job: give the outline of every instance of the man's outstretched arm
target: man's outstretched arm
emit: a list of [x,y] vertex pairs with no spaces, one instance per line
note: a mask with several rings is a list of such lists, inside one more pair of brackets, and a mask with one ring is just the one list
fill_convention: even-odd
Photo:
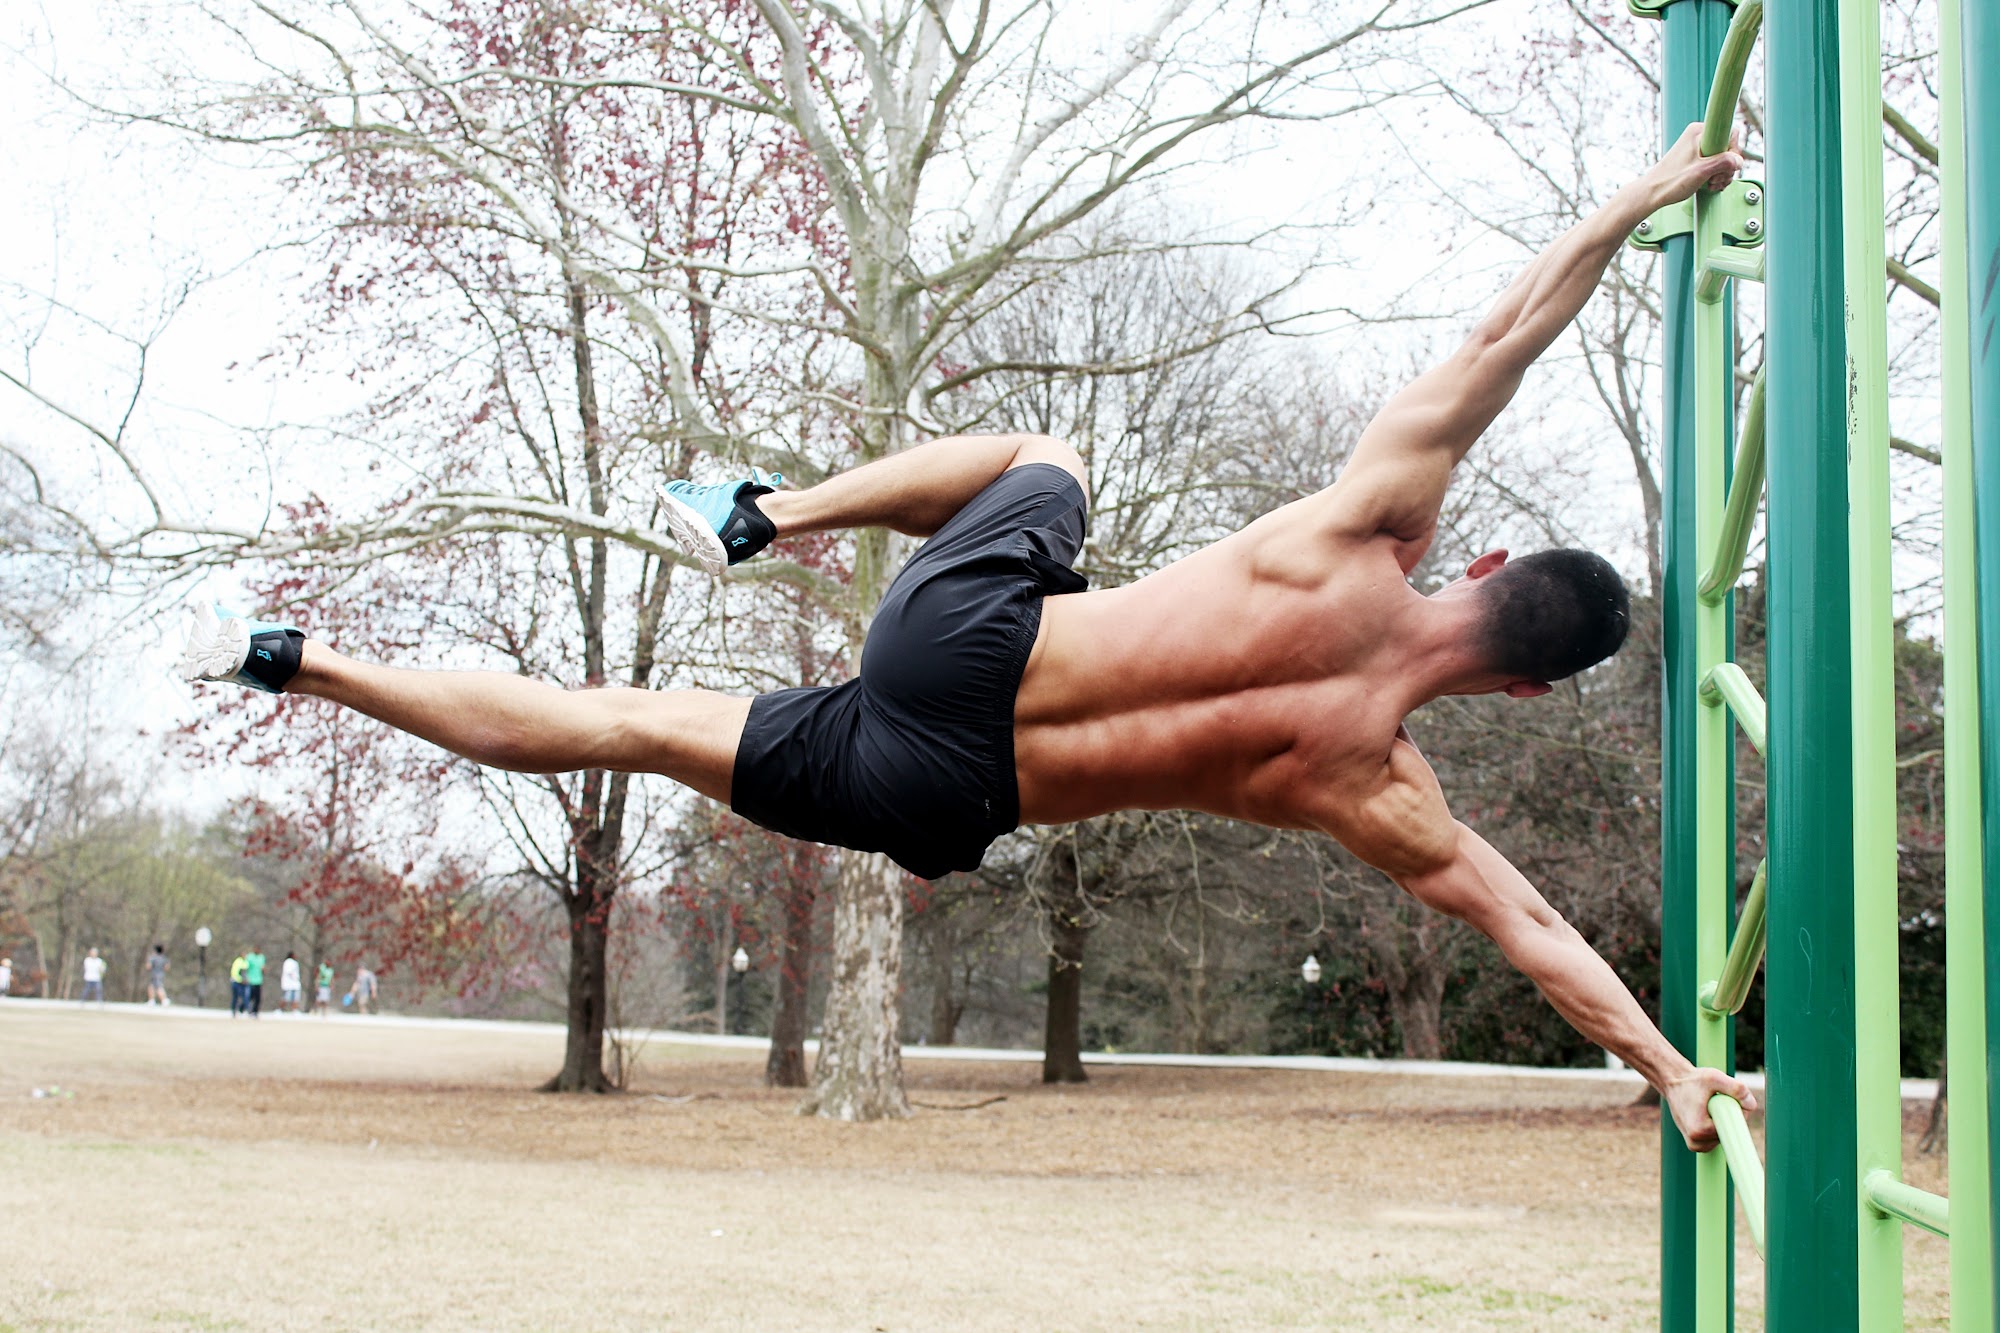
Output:
[[1555,1009],[1583,1035],[1624,1060],[1662,1094],[1690,1147],[1703,1152],[1715,1146],[1716,1132],[1706,1107],[1709,1095],[1722,1091],[1751,1106],[1747,1087],[1717,1070],[1695,1067],[1658,1030],[1614,971],[1506,858],[1450,814],[1435,775],[1404,732],[1393,743],[1378,786],[1366,793],[1330,792],[1317,825],[1429,907],[1465,921],[1493,940],[1515,967],[1532,980]]
[[1437,868],[1395,877],[1404,888],[1425,904],[1465,921],[1492,939],[1516,968],[1531,979],[1558,1012],[1584,1035],[1623,1060],[1662,1094],[1690,1149],[1705,1152],[1717,1144],[1716,1131],[1706,1106],[1709,1096],[1720,1091],[1754,1106],[1747,1087],[1717,1070],[1694,1066],[1657,1029],[1610,966],[1505,858],[1469,827],[1455,821],[1445,859]]
[[1692,195],[1705,184],[1720,187],[1740,170],[1743,158],[1733,149],[1706,158],[1698,152],[1699,125],[1693,125],[1658,163],[1539,255],[1503,293],[1456,353],[1396,394],[1367,427],[1336,489],[1345,525],[1358,522],[1372,532],[1387,532],[1412,545],[1404,567],[1412,567],[1430,541],[1451,471],[1513,397],[1524,374],[1572,322],[1595,291],[1609,263],[1634,227],[1654,210]]

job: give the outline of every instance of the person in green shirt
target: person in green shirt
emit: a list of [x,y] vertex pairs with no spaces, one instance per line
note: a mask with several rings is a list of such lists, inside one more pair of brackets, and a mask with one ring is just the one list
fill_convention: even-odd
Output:
[[232,1018],[246,1011],[247,1007],[245,980],[247,961],[243,954],[239,954],[232,961],[229,971],[231,986],[231,998],[230,1011]]
[[317,967],[314,1012],[323,1017],[330,1013],[331,990],[336,969],[329,963],[323,960]]
[[266,965],[265,955],[259,950],[253,948],[244,955],[244,981],[246,992],[246,1010],[252,1018],[260,1017],[264,969]]

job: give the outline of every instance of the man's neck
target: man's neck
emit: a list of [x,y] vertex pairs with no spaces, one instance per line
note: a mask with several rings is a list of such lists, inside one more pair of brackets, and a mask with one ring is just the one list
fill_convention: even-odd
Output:
[[1478,639],[1478,624],[1474,608],[1461,598],[1426,597],[1399,626],[1400,651],[1393,655],[1402,686],[1410,696],[1405,712],[1413,712],[1427,703],[1446,696],[1485,693],[1498,688],[1501,683],[1472,656]]

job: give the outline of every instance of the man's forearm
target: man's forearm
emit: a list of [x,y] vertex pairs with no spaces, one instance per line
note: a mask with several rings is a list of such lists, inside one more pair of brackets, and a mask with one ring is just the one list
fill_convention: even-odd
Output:
[[1479,835],[1460,824],[1458,870],[1453,877],[1457,893],[1439,905],[1458,914],[1493,939],[1514,966],[1533,981],[1553,1007],[1582,1034],[1619,1057],[1663,1092],[1668,1082],[1693,1068],[1647,1017],[1627,986],[1579,933],[1542,898],[1521,872]]
[[1532,924],[1512,938],[1499,940],[1510,961],[1536,984],[1546,999],[1579,1032],[1618,1057],[1658,1089],[1690,1070],[1692,1064],[1671,1044],[1645,1014],[1625,984],[1580,934],[1559,919],[1554,925]]
[[1574,320],[1596,290],[1610,262],[1634,227],[1652,211],[1651,193],[1643,182],[1633,182],[1542,252],[1501,296],[1474,332],[1474,341],[1490,345],[1523,367],[1537,359]]

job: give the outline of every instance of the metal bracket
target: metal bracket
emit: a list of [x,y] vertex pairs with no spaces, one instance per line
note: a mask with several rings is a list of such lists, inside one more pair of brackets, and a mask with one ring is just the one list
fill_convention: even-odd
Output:
[[1691,200],[1683,200],[1657,210],[1639,223],[1632,232],[1629,243],[1636,249],[1657,251],[1663,248],[1665,241],[1675,236],[1692,234],[1694,227],[1693,205]]
[[[1628,0],[1628,9],[1634,15],[1641,18],[1660,19],[1663,11],[1675,0]],[[1738,0],[1726,0],[1734,8]]]
[[[1739,179],[1711,198],[1708,208],[1717,211],[1721,235],[1725,244],[1737,246],[1760,245],[1764,238],[1764,184],[1760,181]],[[1675,236],[1692,234],[1694,227],[1693,200],[1685,200],[1657,210],[1634,229],[1629,242],[1635,249],[1659,251],[1666,240]]]

